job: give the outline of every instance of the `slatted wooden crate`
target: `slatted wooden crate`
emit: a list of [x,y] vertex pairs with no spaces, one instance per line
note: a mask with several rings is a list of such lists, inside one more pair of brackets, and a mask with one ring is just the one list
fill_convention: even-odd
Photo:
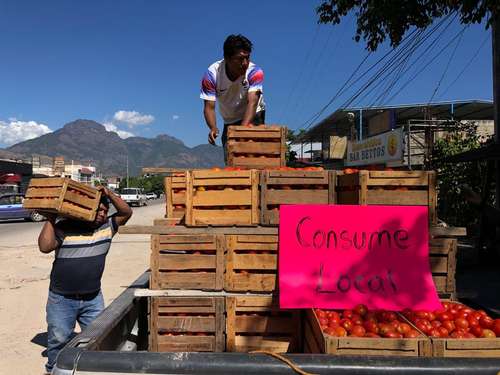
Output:
[[259,224],[259,176],[257,170],[233,171],[196,170],[187,172],[186,214],[185,221],[187,226],[229,226],[234,225],[251,226]]
[[335,189],[336,183],[336,171],[291,170],[289,171],[273,171],[261,171],[261,225],[279,225],[279,206],[283,204],[332,204],[336,202],[336,193]]
[[277,268],[278,246],[278,235],[260,234],[258,228],[256,228],[255,234],[239,235],[226,235],[225,260],[225,290],[229,291],[252,292],[270,292],[277,289]]
[[336,337],[325,334],[321,329],[319,322],[313,310],[308,308],[304,322],[304,342],[305,352],[312,353],[321,353],[339,355],[362,355],[385,356],[408,356],[412,357],[425,356],[431,356],[432,352],[431,343],[429,339],[422,335],[422,337],[397,339],[389,338],[371,338],[349,337]]
[[429,223],[436,223],[437,219],[436,212],[436,174],[432,171],[361,171],[351,174],[345,174],[337,177],[337,201],[339,204],[364,205],[425,205],[429,207]]
[[224,297],[199,297],[195,298],[185,297],[151,297],[151,305],[149,345],[149,350],[155,352],[223,352],[225,348],[225,332]]
[[500,338],[482,338],[464,339],[442,338],[431,338],[432,346],[432,352],[434,357],[465,357],[474,358],[481,357],[485,358],[490,357],[500,358]]
[[277,298],[270,296],[243,296],[241,297],[226,297],[226,350],[230,352],[247,352],[255,350],[266,350],[279,353],[290,352],[299,352],[301,348],[301,327],[300,310],[280,310]]
[[194,235],[151,235],[151,276],[150,289],[190,289],[213,290],[222,290],[224,281],[224,235],[198,234]]
[[165,177],[164,182],[166,202],[166,218],[176,219],[180,219],[180,223],[184,221],[186,206],[186,172],[179,172],[169,176]]
[[436,238],[430,240],[429,247],[429,257],[431,268],[432,276],[438,293],[454,293],[456,290],[456,284],[455,280],[456,268],[457,240],[450,238]]
[[91,221],[95,219],[101,196],[101,192],[87,185],[75,181],[68,178],[31,178],[23,204],[24,209],[31,209],[43,212],[53,213],[78,220]]
[[228,155],[227,162],[227,166],[262,169],[285,166],[286,164],[285,156],[286,152],[286,128],[274,125],[264,125],[260,126],[228,126],[227,151]]

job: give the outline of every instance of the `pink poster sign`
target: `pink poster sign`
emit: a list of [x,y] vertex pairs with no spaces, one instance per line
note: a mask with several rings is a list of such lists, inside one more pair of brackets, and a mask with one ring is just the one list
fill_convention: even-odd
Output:
[[279,248],[279,275],[280,307],[285,308],[351,308],[360,302],[372,309],[385,309],[399,311],[405,308],[435,310],[441,307],[431,274],[428,253],[429,236],[428,231],[428,208],[424,206],[361,206],[339,205],[285,205],[280,208]]

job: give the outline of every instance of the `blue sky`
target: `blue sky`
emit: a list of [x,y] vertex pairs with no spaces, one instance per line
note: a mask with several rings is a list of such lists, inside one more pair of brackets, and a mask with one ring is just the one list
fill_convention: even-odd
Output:
[[[295,130],[305,123],[329,101],[367,53],[364,44],[354,42],[354,18],[346,18],[340,26],[318,25],[315,8],[321,1],[258,1],[250,3],[230,1],[205,2],[104,0],[70,1],[56,0],[46,2],[17,0],[0,2],[0,147],[5,147],[31,137],[55,130],[78,118],[93,119],[124,136],[133,135],[152,137],[164,133],[177,137],[190,146],[206,142],[207,130],[203,117],[199,89],[201,77],[211,63],[222,58],[222,44],[228,34],[242,33],[254,43],[253,61],[265,71],[264,96],[267,103],[266,123],[284,124]],[[473,99],[492,100],[491,32],[482,25],[471,25],[457,42],[443,48],[462,27],[456,20],[441,34],[441,38],[428,57],[443,50],[433,63],[387,104],[427,102],[443,75],[435,100]],[[331,104],[319,120],[341,106],[354,92],[354,87]],[[370,56],[363,67],[367,67],[389,50],[384,44],[376,53]],[[445,92],[482,44],[477,56],[459,79]],[[366,105],[371,103],[369,98],[353,104]]]

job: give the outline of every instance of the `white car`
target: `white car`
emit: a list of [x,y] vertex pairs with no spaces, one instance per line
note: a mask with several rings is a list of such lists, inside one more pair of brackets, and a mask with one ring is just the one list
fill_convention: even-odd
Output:
[[142,188],[124,188],[120,194],[121,198],[122,199],[130,205],[145,206],[147,203],[147,198]]
[[153,192],[148,192],[150,193],[146,193],[146,198],[149,200],[153,199],[157,199],[159,197]]

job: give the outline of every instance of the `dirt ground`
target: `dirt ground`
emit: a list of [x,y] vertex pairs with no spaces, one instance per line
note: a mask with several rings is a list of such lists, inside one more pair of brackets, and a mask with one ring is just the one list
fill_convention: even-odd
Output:
[[[39,253],[36,240],[43,224],[26,223],[20,222],[15,224],[8,224],[9,231],[0,235],[0,375],[14,374],[19,375],[43,374],[45,361],[45,350],[47,338],[45,316],[45,308],[49,283],[49,276],[54,255]],[[126,235],[116,234],[107,260],[102,285],[106,306],[110,304],[127,286],[149,267],[149,235]],[[134,214],[128,224],[150,225],[153,219],[164,215],[163,202],[156,201],[146,207],[134,208]]]

